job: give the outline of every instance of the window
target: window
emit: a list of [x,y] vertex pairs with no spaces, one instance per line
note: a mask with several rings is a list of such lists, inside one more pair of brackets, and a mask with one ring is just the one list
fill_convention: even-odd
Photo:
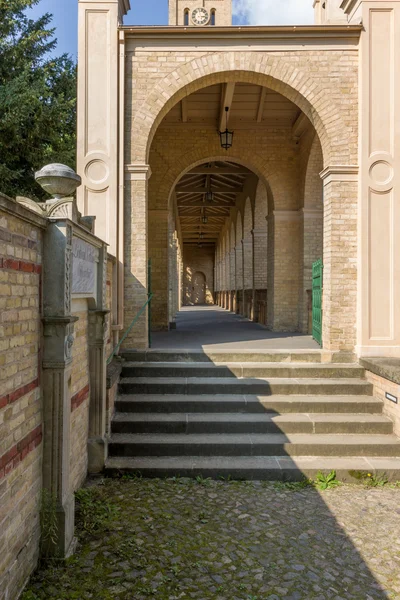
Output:
[[185,9],[184,14],[184,26],[189,26],[189,9]]
[[211,26],[215,26],[216,22],[216,11],[217,10],[213,9],[211,11],[211,17],[210,22]]

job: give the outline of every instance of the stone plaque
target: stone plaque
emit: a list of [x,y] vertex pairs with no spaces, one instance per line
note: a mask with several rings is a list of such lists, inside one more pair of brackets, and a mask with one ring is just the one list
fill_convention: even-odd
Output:
[[86,242],[74,236],[72,242],[72,253],[73,257],[72,266],[72,293],[85,296],[96,296],[97,266],[99,258],[99,252],[97,248]]

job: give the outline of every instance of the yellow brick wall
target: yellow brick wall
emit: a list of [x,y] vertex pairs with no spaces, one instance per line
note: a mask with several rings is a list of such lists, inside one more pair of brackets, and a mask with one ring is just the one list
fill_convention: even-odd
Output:
[[393,421],[394,425],[394,432],[400,437],[400,404],[396,404],[385,397],[385,394],[388,393],[394,396],[400,401],[400,385],[386,379],[369,371],[366,371],[366,378],[373,386],[373,394],[383,402],[383,413]]
[[87,470],[87,446],[90,391],[89,386],[89,361],[88,338],[88,317],[86,300],[78,299],[72,301],[72,314],[80,319],[75,323],[74,332],[74,343],[72,349],[71,398],[70,447],[70,490],[74,491],[79,488],[86,476]]
[[[42,477],[42,423],[39,360],[41,329],[41,286],[42,236],[44,221],[32,213],[32,222],[18,216],[18,207],[10,200],[0,196],[1,206],[5,205],[9,210],[0,209],[0,598],[15,598],[26,579],[34,568],[38,559],[40,494]],[[21,208],[20,213],[29,218],[29,212]]]

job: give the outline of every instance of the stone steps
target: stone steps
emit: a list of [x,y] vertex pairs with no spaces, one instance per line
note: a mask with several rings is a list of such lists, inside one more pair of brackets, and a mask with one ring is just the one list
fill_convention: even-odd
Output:
[[[193,351],[159,350],[152,349],[145,351],[126,351],[122,352],[121,356],[124,360],[132,362],[166,362],[197,363],[202,362],[210,364],[231,362],[236,363],[248,362],[279,363],[289,363],[293,362],[298,363],[321,363],[322,359],[322,354],[321,350],[274,350],[265,351],[245,350],[229,352],[225,351],[203,351],[191,350]],[[339,359],[343,362],[343,356]]]
[[372,385],[363,379],[349,378],[330,378],[326,379],[320,378],[246,378],[236,379],[232,378],[204,377],[122,377],[119,384],[119,393],[124,394],[233,394],[288,395],[293,394],[310,395],[368,395],[372,393]]
[[362,434],[356,435],[334,434],[286,434],[280,433],[260,434],[125,434],[116,433],[112,435],[109,444],[109,456],[129,456],[133,457],[144,456],[343,456],[400,457],[400,439],[393,435],[368,435]]
[[142,362],[132,362],[124,364],[124,378],[151,378],[155,377],[170,378],[203,378],[207,377],[218,378],[325,378],[362,378],[365,370],[357,364],[316,364],[294,363],[257,362],[231,363],[209,363],[199,362],[195,363],[167,362],[150,363]]
[[341,480],[359,481],[355,471],[383,473],[395,479],[400,479],[400,439],[393,434],[393,422],[382,414],[383,403],[372,395],[372,386],[364,378],[364,369],[353,363],[322,363],[322,351],[213,353],[164,351],[127,352],[118,389],[106,468],[107,473],[139,472],[144,476],[192,476],[298,480],[304,477],[315,477],[318,471],[336,470]]
[[384,476],[393,481],[400,481],[400,462],[399,458],[359,457],[330,457],[322,456],[302,457],[274,456],[266,457],[203,457],[181,456],[179,457],[110,457],[107,461],[106,471],[111,475],[126,473],[139,474],[144,477],[193,477],[214,478],[283,481],[300,481],[306,478],[315,479],[319,471],[328,473],[335,469],[338,480],[344,482],[359,483],[361,474],[373,474],[377,476]]
[[323,395],[277,395],[272,396],[252,395],[207,395],[129,394],[119,396],[116,403],[116,408],[118,412],[169,413],[189,412],[194,413],[230,413],[234,412],[257,413],[274,413],[278,414],[291,413],[339,413],[378,414],[382,413],[383,405],[381,401],[371,396],[359,395],[337,395],[333,396]]
[[165,434],[222,434],[293,433],[368,434],[393,434],[393,423],[389,418],[382,415],[368,414],[320,414],[290,413],[286,414],[250,413],[172,413],[168,414],[148,413],[117,413],[112,424],[112,433],[146,434],[150,433]]

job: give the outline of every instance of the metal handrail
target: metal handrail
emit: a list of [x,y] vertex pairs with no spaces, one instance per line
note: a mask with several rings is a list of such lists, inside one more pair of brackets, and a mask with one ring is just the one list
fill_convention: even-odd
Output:
[[138,312],[130,324],[128,328],[123,336],[117,345],[116,345],[111,354],[108,358],[106,364],[110,364],[111,361],[123,342],[129,334],[133,327],[136,323],[144,311],[147,306],[151,301],[153,295],[154,294],[150,293],[146,302],[145,303]]

